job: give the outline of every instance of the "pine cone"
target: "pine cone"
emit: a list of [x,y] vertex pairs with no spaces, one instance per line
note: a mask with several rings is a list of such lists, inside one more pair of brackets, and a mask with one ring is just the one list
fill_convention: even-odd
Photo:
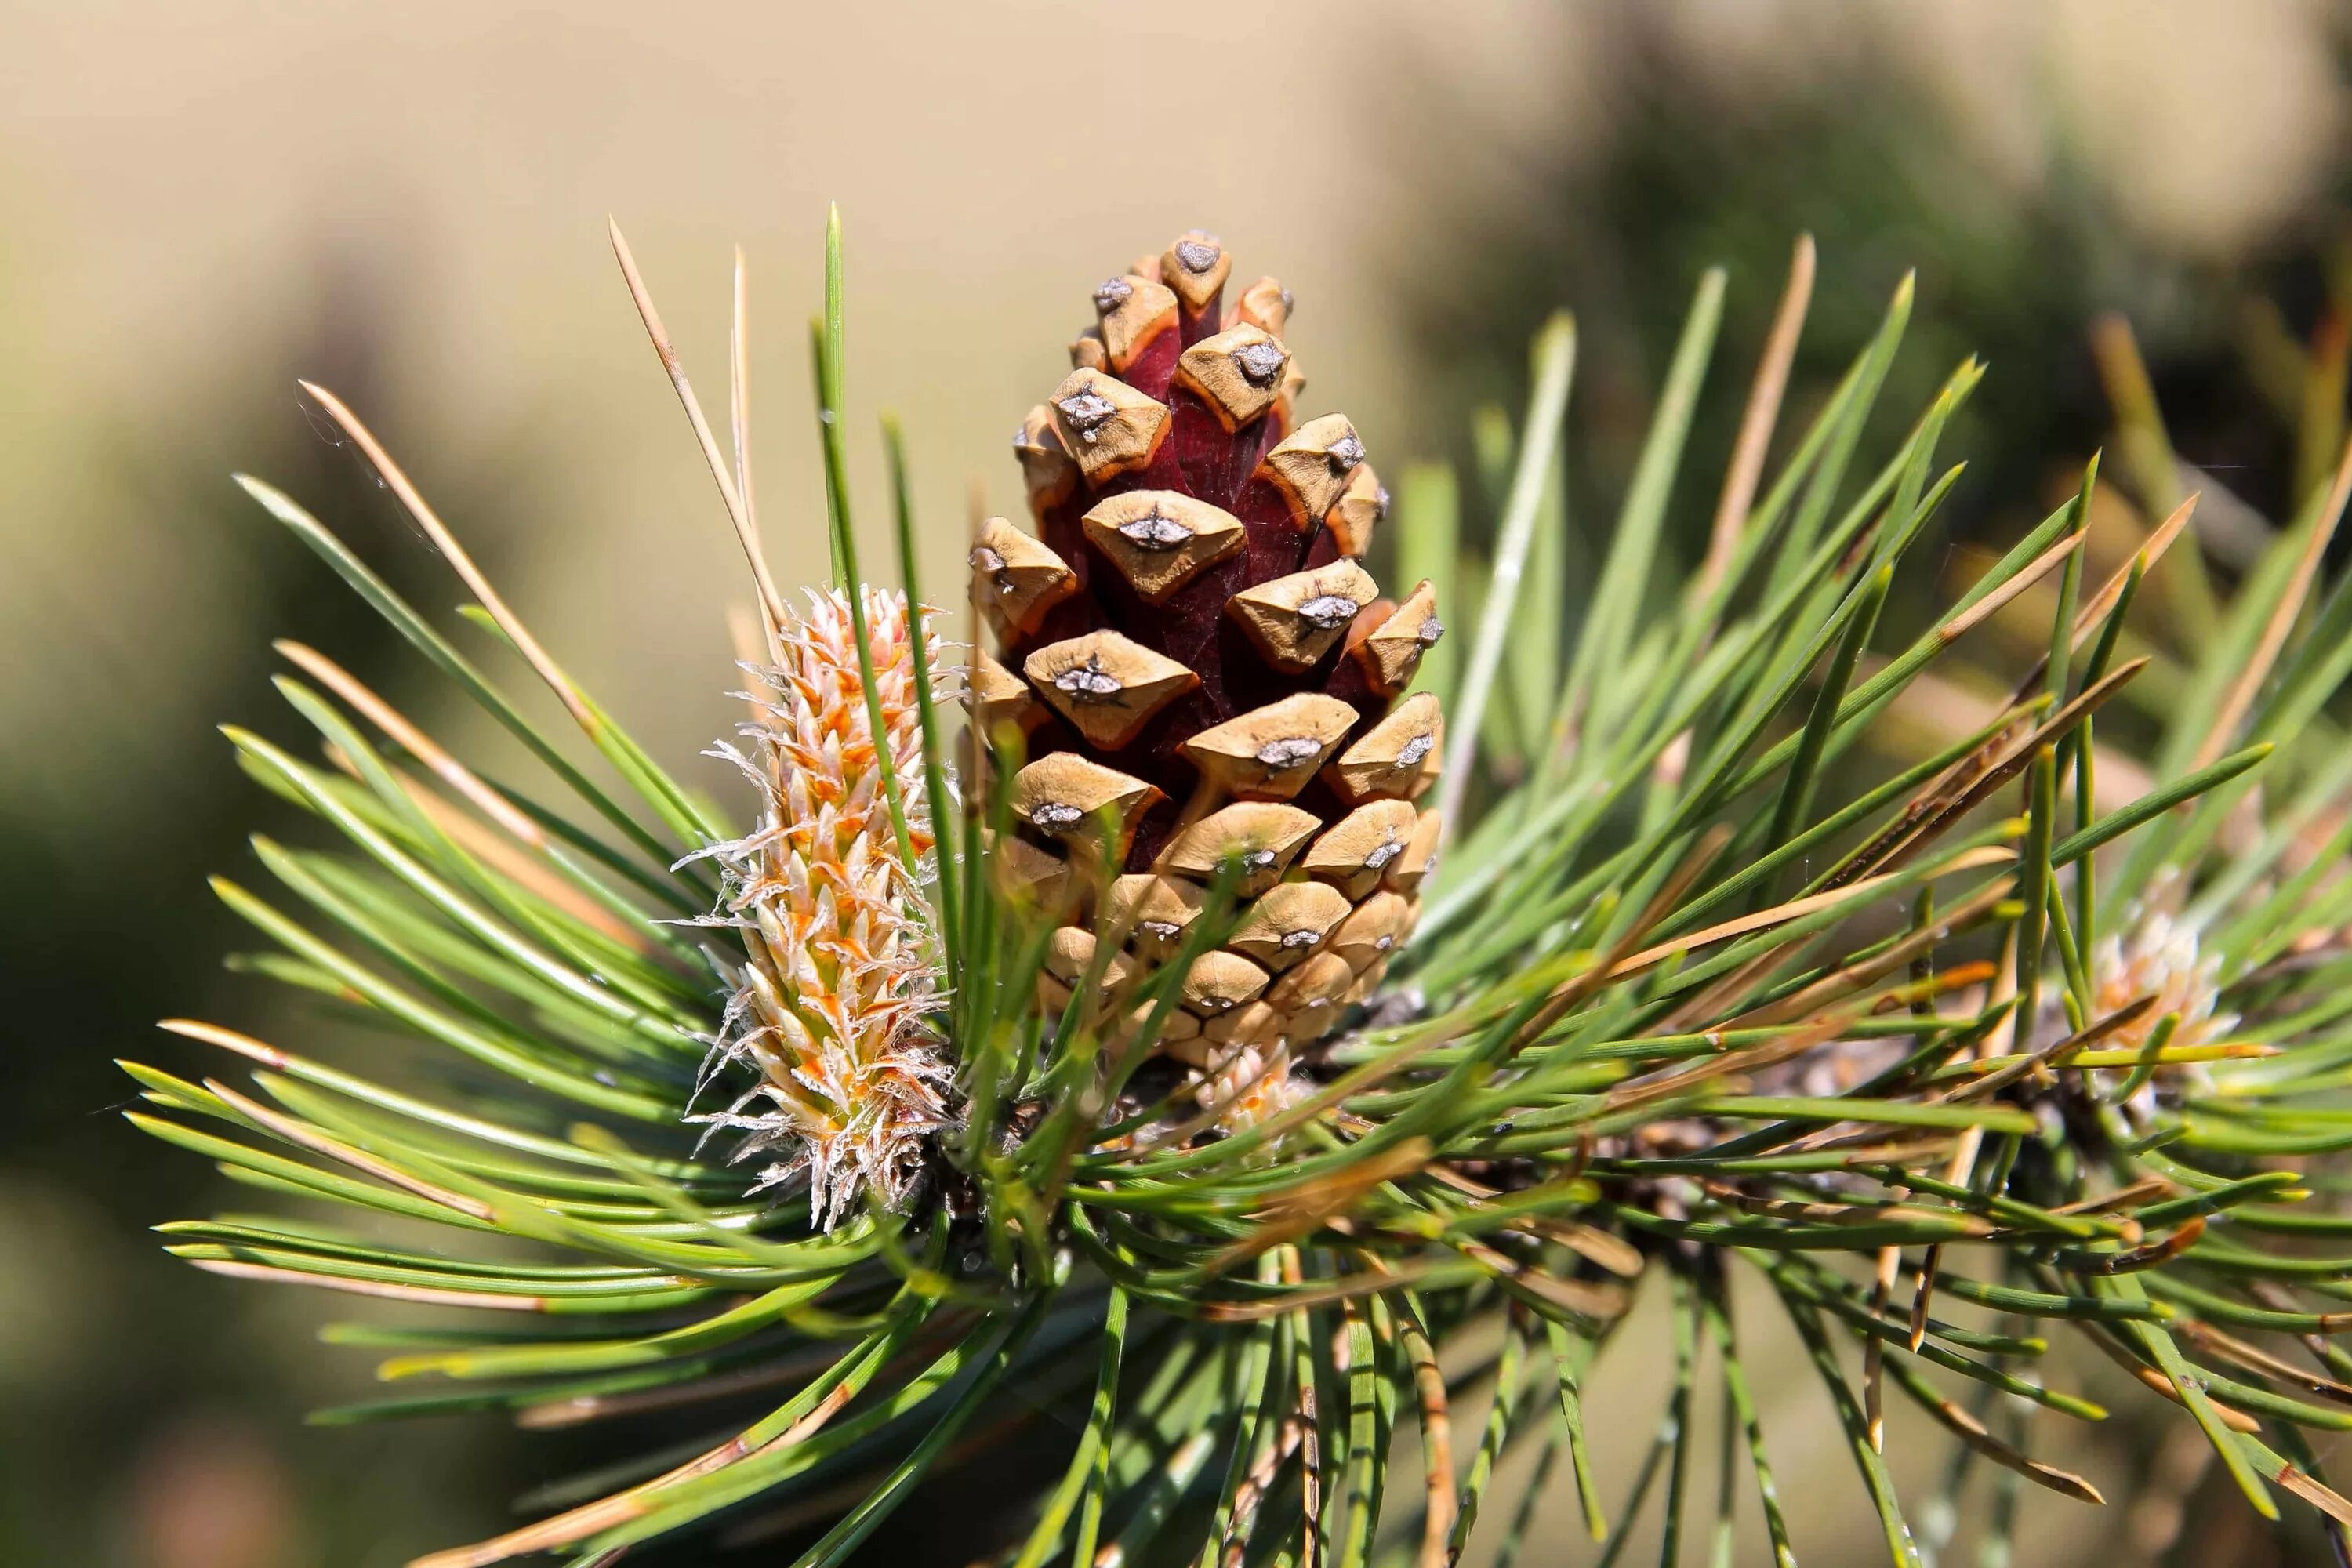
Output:
[[[1214,238],[1194,231],[1095,290],[1098,325],[1073,343],[1074,373],[1024,420],[1017,440],[1036,533],[989,519],[973,550],[974,587],[1001,653],[980,656],[971,688],[984,726],[1017,725],[1027,760],[1008,783],[1021,844],[1003,846],[1000,863],[1069,922],[1054,936],[1043,1003],[1055,1006],[1091,958],[1097,929],[1131,932],[1108,979],[1139,978],[1178,949],[1222,863],[1239,858],[1244,903],[1229,942],[1192,964],[1165,1041],[1175,1054],[1203,1063],[1220,1044],[1298,1047],[1321,1037],[1382,977],[1389,954],[1411,930],[1439,834],[1436,814],[1415,805],[1434,781],[1441,746],[1440,706],[1432,694],[1404,695],[1423,652],[1443,631],[1427,582],[1396,602],[1383,597],[1362,563],[1388,499],[1345,416],[1295,417],[1302,377],[1281,338],[1292,300],[1271,277],[1222,305],[1232,261]],[[1108,908],[1086,907],[1112,822]]]

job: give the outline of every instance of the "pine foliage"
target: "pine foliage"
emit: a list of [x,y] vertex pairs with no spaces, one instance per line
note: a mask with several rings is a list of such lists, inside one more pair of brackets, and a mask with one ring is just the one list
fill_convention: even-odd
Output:
[[[666,772],[533,639],[356,415],[315,395],[466,585],[465,628],[436,626],[283,492],[240,482],[541,765],[523,787],[473,770],[320,651],[289,646],[281,691],[322,742],[312,758],[231,730],[245,770],[324,824],[331,848],[254,841],[275,891],[216,884],[268,945],[237,962],[341,1015],[446,1053],[453,1071],[399,1083],[206,1023],[165,1026],[246,1058],[247,1086],[131,1066],[150,1106],[131,1117],[285,1209],[166,1226],[172,1251],[211,1271],[415,1303],[415,1326],[339,1325],[330,1337],[381,1352],[393,1395],[328,1421],[485,1409],[540,1426],[713,1401],[709,1443],[587,1479],[533,1523],[422,1563],[610,1563],[632,1544],[742,1513],[825,1524],[803,1564],[842,1563],[936,1470],[985,1446],[1023,1445],[1035,1475],[1012,1533],[970,1541],[971,1561],[1444,1565],[1472,1545],[1525,1560],[1538,1489],[1567,1488],[1608,1553],[1654,1508],[1669,1563],[1702,1534],[1718,1560],[1795,1562],[1745,1360],[1759,1300],[1784,1318],[1819,1378],[1891,1563],[1920,1564],[1948,1542],[1953,1501],[1898,1499],[1885,1460],[1887,1404],[1916,1405],[1969,1463],[2095,1504],[2088,1481],[2031,1456],[2028,1428],[2107,1418],[2084,1370],[2194,1426],[2253,1509],[2315,1508],[2339,1543],[2352,1510],[2318,1472],[2309,1436],[2352,1427],[2346,1215],[2326,1156],[2349,1143],[2352,748],[2333,701],[2352,661],[2352,590],[2322,579],[2352,471],[2339,464],[2232,586],[2209,570],[2152,407],[2122,410],[2127,488],[2163,518],[2108,575],[2087,565],[2099,468],[1927,621],[1901,625],[1939,508],[1960,478],[1939,437],[1982,373],[1968,362],[1889,443],[1878,395],[1913,307],[1909,283],[1811,416],[1776,435],[1813,267],[1803,244],[1728,455],[1685,450],[1694,407],[1717,388],[1722,273],[1704,276],[1614,519],[1570,519],[1559,477],[1576,339],[1565,316],[1538,332],[1524,420],[1488,437],[1511,479],[1487,560],[1469,556],[1442,471],[1401,482],[1393,581],[1434,580],[1465,627],[1415,678],[1449,714],[1441,805],[1454,829],[1412,941],[1290,1072],[1248,1038],[1173,1051],[1191,966],[1233,940],[1258,890],[1241,851],[1204,867],[1195,916],[1146,963],[1112,893],[1118,838],[1045,897],[1014,808],[1028,731],[965,721],[931,663],[897,431],[889,430],[903,597],[866,585],[843,478],[838,224],[816,353],[835,560],[831,593],[792,613],[764,565],[743,447],[740,283],[732,457],[715,437],[624,246],[623,267],[751,563],[761,610],[746,766],[760,788],[749,833]],[[1675,1352],[1659,1434],[1622,1507],[1598,1496],[1586,1378],[1633,1310],[1667,1314]],[[1573,521],[1606,541],[1590,591],[1564,605],[1540,570]],[[1676,583],[1663,542],[1674,510],[1713,505],[1709,551]],[[1954,673],[1999,669],[2022,623],[2036,639],[1990,701],[1954,704]],[[509,689],[515,666],[544,684],[578,740],[551,732]],[[1693,1452],[1698,1402],[1727,1411],[1725,1448]],[[1895,717],[1941,727],[1924,754],[1882,743]],[[744,1167],[717,1117],[776,1153]],[[1519,1448],[1539,1455],[1519,1498],[1500,1479]]]

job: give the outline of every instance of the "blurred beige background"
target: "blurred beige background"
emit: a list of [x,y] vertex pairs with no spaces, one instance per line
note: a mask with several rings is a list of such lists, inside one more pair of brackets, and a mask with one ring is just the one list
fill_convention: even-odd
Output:
[[[816,300],[824,203],[840,201],[848,230],[852,445],[869,550],[885,537],[874,415],[895,409],[908,426],[932,584],[953,580],[968,488],[1017,500],[1007,436],[1060,374],[1095,280],[1195,223],[1294,289],[1309,401],[1351,413],[1384,468],[1456,447],[1465,412],[1444,395],[1455,345],[1395,301],[1472,274],[1495,232],[1577,224],[1551,204],[1566,171],[1606,163],[1633,133],[1619,87],[1633,54],[1728,110],[1874,73],[1974,172],[1967,199],[1998,207],[2088,187],[2116,245],[2209,279],[2310,238],[2340,195],[2346,125],[2338,10],[2306,0],[2177,3],[1418,5],[1385,0],[1121,7],[1097,3],[640,5],[0,4],[0,867],[9,1101],[0,1115],[0,1561],[183,1567],[385,1562],[497,1522],[507,1495],[565,1467],[481,1423],[306,1436],[299,1411],[357,1388],[363,1370],[310,1341],[329,1308],[166,1268],[139,1226],[234,1197],[104,1114],[126,1095],[106,1058],[130,1052],[189,1066],[143,1032],[165,1010],[258,1019],[278,1004],[214,963],[236,942],[201,886],[262,811],[208,726],[225,716],[274,725],[265,644],[292,629],[347,653],[431,716],[431,690],[226,482],[242,467],[285,483],[436,607],[456,595],[298,404],[298,374],[343,390],[560,655],[665,758],[684,759],[730,721],[724,605],[743,589],[722,510],[619,282],[602,232],[608,213],[625,228],[708,404],[722,401],[729,246],[751,256],[759,493],[780,575],[818,574],[824,550],[803,321]],[[1843,1456],[1793,1449],[1784,1468],[1825,1539],[1867,1542]],[[2051,1504],[2030,1562],[2116,1561],[2133,1536],[2115,1521]],[[1630,1373],[1624,1394],[1622,1473],[1655,1408]],[[1734,276],[1753,309],[1777,280]],[[1460,348],[1509,364],[1510,342]],[[1685,279],[1703,258],[1654,258]]]

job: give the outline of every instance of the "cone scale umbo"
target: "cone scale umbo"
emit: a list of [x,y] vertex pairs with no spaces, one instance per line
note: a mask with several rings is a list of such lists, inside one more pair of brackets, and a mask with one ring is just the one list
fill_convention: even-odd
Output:
[[[1410,931],[1438,835],[1437,816],[1416,805],[1434,780],[1442,740],[1437,700],[1406,692],[1423,651],[1443,633],[1428,584],[1388,598],[1362,563],[1389,499],[1344,415],[1300,418],[1302,379],[1283,337],[1291,299],[1271,277],[1234,291],[1231,258],[1214,239],[1193,231],[1095,290],[1098,324],[1073,345],[1074,372],[1024,419],[1017,442],[1036,532],[989,519],[972,550],[973,591],[998,645],[972,679],[984,725],[1020,731],[1022,763],[1007,782],[1022,837],[1041,854],[1016,858],[1041,900],[1077,916],[1086,887],[1109,874],[1094,925],[1116,927],[1145,964],[1170,952],[1222,866],[1234,865],[1243,903],[1232,938],[1191,965],[1171,1036],[1268,1047],[1312,1042],[1381,978],[1389,952]],[[1057,934],[1044,990],[1051,1005],[1093,952],[1094,929],[1075,923]]]

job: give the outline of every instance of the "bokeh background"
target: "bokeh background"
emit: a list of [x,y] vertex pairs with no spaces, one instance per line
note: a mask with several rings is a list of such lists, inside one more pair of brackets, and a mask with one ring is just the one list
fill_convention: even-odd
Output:
[[[127,1129],[117,1055],[219,1070],[151,1022],[186,1012],[308,1039],[284,1001],[218,961],[246,939],[206,893],[206,873],[245,865],[247,831],[282,819],[236,773],[215,721],[289,736],[268,685],[272,637],[316,641],[413,712],[473,728],[227,477],[254,470],[301,498],[423,603],[451,604],[457,590],[296,395],[298,374],[333,385],[373,425],[563,659],[664,756],[685,759],[730,721],[725,606],[744,593],[722,513],[604,248],[605,215],[621,220],[707,396],[721,386],[730,244],[751,257],[760,493],[781,574],[816,575],[824,557],[804,338],[828,198],[849,226],[853,452],[869,526],[882,512],[873,412],[907,421],[934,583],[950,580],[971,496],[1018,497],[1005,437],[1060,374],[1094,280],[1196,223],[1293,288],[1310,400],[1351,413],[1381,461],[1475,457],[1474,410],[1522,394],[1527,333],[1556,304],[1582,327],[1570,454],[1572,521],[1608,518],[1697,270],[1731,268],[1720,398],[1693,450],[1718,454],[1795,231],[1822,242],[1808,376],[1832,374],[1912,265],[1921,303],[1890,407],[1912,406],[1970,348],[1993,370],[1949,445],[1975,461],[1944,521],[1953,552],[2011,531],[2111,425],[2085,330],[2102,310],[2133,322],[2183,455],[2254,510],[2276,513],[2297,485],[2298,429],[2341,428],[2344,202],[2352,196],[2345,11],[2315,0],[1443,5],[1380,0],[696,5],[5,0],[0,12],[0,1563],[206,1568],[382,1564],[501,1525],[518,1493],[626,1450],[632,1433],[520,1434],[481,1420],[314,1432],[301,1413],[363,1391],[364,1364],[315,1339],[343,1304],[208,1279],[161,1258],[147,1225],[241,1200],[205,1168]],[[2120,1500],[2104,1512],[2031,1497],[2020,1563],[2283,1562],[2183,1451],[2125,1420],[2090,1436],[2042,1431]],[[1791,1509],[1825,1563],[1864,1559],[1874,1526],[1801,1372],[1766,1396]],[[1641,1332],[1601,1377],[1609,1496],[1656,1417]],[[959,1562],[951,1508],[929,1510],[887,1549]],[[1683,540],[1703,530],[1710,482],[1679,498]]]

